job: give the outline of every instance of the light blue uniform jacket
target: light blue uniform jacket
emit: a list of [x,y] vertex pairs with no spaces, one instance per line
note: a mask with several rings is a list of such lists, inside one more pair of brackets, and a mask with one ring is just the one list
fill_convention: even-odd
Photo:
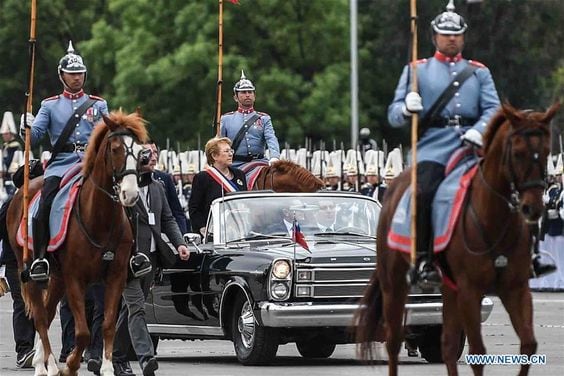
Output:
[[[423,110],[419,115],[419,119],[423,119],[426,113],[450,83],[470,63],[477,67],[473,74],[463,83],[450,101],[441,112],[441,116],[445,118],[453,118],[457,115],[470,119],[477,119],[472,127],[483,134],[490,119],[499,107],[500,103],[493,79],[488,68],[481,63],[464,59],[460,55],[449,61],[442,53],[436,52],[434,57],[417,61],[417,68],[418,89],[422,98]],[[431,126],[420,138],[417,145],[417,162],[432,161],[445,165],[453,152],[461,145],[460,136],[471,127],[449,127],[440,128]],[[412,70],[405,66],[396,89],[394,99],[388,110],[388,121],[392,127],[400,127],[411,123],[411,118],[403,115],[402,110],[406,94],[411,91],[410,74]]]
[[[256,113],[260,116],[249,128],[245,134],[237,150],[235,150],[235,155],[247,156],[249,155],[264,154],[267,146],[269,150],[271,158],[279,158],[280,154],[279,143],[272,124],[271,117],[267,114],[262,112],[258,112],[254,111],[236,111],[227,113],[221,116],[220,132],[221,136],[227,137],[233,140],[247,119],[251,117]],[[233,161],[233,167],[239,166],[245,162]],[[267,158],[261,159],[267,162]]]
[[[47,132],[50,140],[51,146],[54,146],[57,140],[63,131],[68,121],[76,109],[90,97],[97,100],[77,122],[73,131],[65,144],[74,143],[87,144],[95,124],[102,119],[102,115],[108,115],[108,107],[106,101],[100,97],[90,96],[81,92],[77,94],[72,94],[65,92],[65,93],[43,100],[40,108],[31,127],[31,139],[32,145],[38,144]],[[81,161],[83,157],[84,152],[62,152],[57,155],[55,160],[50,163],[45,172],[44,177],[56,176],[61,177],[72,165]]]

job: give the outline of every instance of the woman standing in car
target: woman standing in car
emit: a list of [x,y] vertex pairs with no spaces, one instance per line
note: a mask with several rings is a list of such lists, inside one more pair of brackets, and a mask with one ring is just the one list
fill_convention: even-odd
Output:
[[209,166],[195,176],[193,182],[191,195],[189,201],[189,213],[191,222],[192,230],[203,235],[205,228],[208,215],[212,201],[230,192],[243,191],[247,190],[247,185],[245,174],[239,169],[232,167],[234,152],[231,147],[232,143],[230,139],[226,137],[220,138],[212,138],[206,143],[205,152]]

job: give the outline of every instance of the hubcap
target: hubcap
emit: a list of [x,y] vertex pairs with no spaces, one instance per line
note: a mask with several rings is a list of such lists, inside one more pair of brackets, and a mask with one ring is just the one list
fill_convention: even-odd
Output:
[[253,312],[250,305],[247,300],[242,307],[240,316],[238,320],[238,330],[240,334],[243,345],[247,348],[250,348],[253,344],[254,340],[255,328],[255,321]]

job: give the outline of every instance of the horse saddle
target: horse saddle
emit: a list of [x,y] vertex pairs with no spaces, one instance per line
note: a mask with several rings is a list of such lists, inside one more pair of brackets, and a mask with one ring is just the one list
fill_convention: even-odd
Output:
[[[49,218],[50,238],[49,244],[47,248],[47,252],[53,252],[59,248],[65,240],[70,216],[75,201],[82,183],[82,164],[77,164],[67,171],[63,177],[60,184],[60,188],[53,201]],[[28,219],[28,248],[33,251],[33,238],[32,219],[36,214],[38,210],[41,192],[39,190],[34,196],[29,204]],[[17,231],[17,241],[19,245],[23,247],[24,243],[23,224],[23,217]]]
[[245,174],[247,183],[247,189],[251,191],[262,169],[268,166],[268,163],[263,161],[253,161],[242,165],[240,168]]
[[[472,179],[478,168],[479,158],[474,154],[472,148],[462,147],[452,155],[445,169],[445,178],[437,190],[432,203],[432,224],[434,231],[434,253],[442,252],[449,243]],[[397,206],[393,216],[390,230],[387,239],[388,245],[391,249],[407,253],[411,252],[411,186],[409,186],[404,193]]]

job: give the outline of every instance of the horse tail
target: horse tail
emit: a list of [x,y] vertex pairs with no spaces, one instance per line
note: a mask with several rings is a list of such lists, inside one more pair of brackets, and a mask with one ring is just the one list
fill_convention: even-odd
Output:
[[381,322],[383,309],[383,299],[377,272],[375,270],[361,300],[359,308],[355,313],[353,322],[356,324],[355,337],[355,342],[357,342],[357,353],[360,359],[365,360],[374,360],[374,342],[378,328]]

